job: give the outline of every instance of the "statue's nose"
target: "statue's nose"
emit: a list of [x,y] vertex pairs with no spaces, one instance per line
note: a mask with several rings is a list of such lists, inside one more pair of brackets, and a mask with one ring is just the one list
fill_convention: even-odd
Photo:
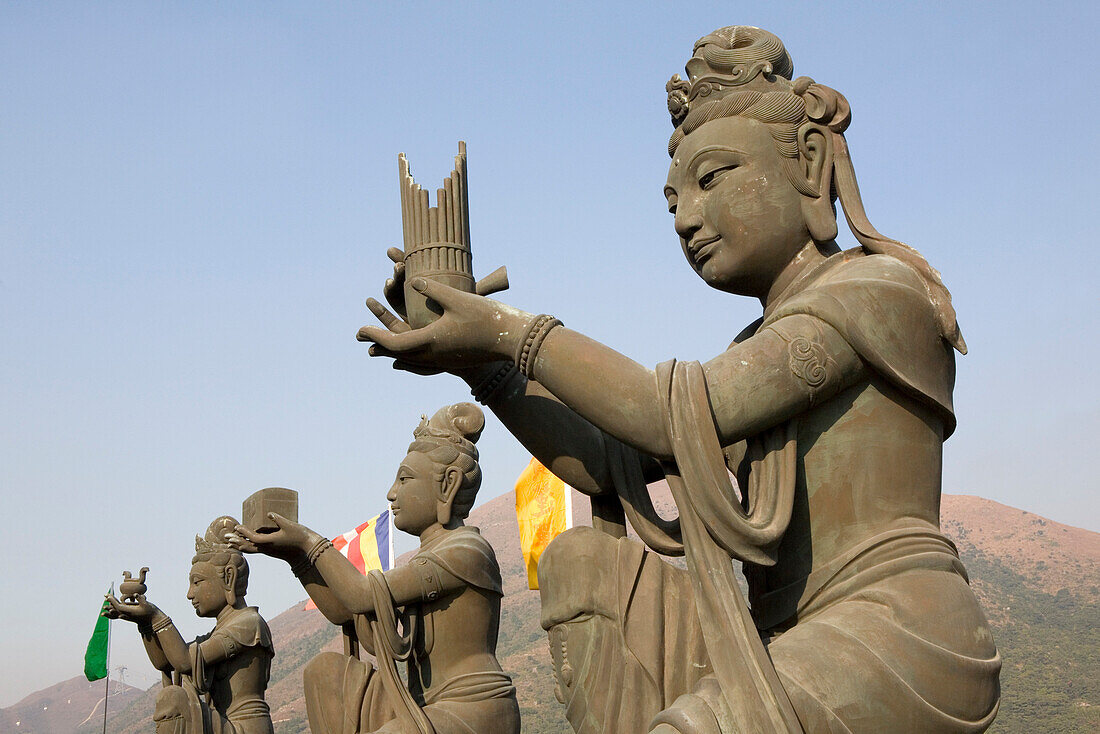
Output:
[[702,227],[703,223],[702,218],[697,208],[689,206],[688,202],[683,202],[678,205],[674,221],[674,226],[677,233],[680,237],[686,241],[690,241],[695,233]]

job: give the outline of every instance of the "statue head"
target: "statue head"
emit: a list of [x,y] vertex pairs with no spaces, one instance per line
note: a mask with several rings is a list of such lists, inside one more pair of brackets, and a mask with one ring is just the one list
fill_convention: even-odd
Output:
[[459,403],[441,408],[430,419],[425,416],[413,433],[414,437],[387,497],[391,504],[395,527],[416,536],[437,523],[444,527],[454,527],[462,524],[471,509],[481,482],[481,473],[475,444],[484,428],[484,416],[477,404]]
[[938,274],[916,250],[880,234],[870,223],[863,208],[844,134],[851,120],[850,106],[842,94],[807,77],[793,78],[794,65],[782,42],[772,33],[745,25],[721,28],[698,40],[686,66],[687,80],[675,74],[666,86],[674,131],[668,144],[672,162],[666,192],[686,256],[703,279],[714,287],[761,298],[784,265],[811,241],[824,251],[833,249],[838,230],[835,204],[838,197],[853,235],[868,254],[888,254],[910,265],[922,279],[937,315],[943,339],[963,353],[965,348],[948,292]]
[[196,536],[195,548],[196,553],[192,560],[187,597],[200,617],[214,617],[226,607],[235,607],[243,605],[246,591],[249,569],[242,553],[226,541],[239,523],[231,516],[222,516],[212,522],[203,537]]

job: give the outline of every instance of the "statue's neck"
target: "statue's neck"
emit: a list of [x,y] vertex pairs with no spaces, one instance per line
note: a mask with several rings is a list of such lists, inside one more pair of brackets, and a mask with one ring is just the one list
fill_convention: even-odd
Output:
[[243,598],[238,598],[233,605],[226,604],[218,613],[215,618],[215,627],[223,623],[239,610],[245,608],[246,604]]
[[421,547],[431,544],[435,540],[444,536],[449,532],[465,525],[462,520],[452,520],[445,526],[437,523],[428,528],[420,535]]
[[829,255],[839,252],[839,248],[834,241],[820,246],[811,240],[786,264],[773,283],[762,302],[766,313],[785,297],[807,275],[823,263]]

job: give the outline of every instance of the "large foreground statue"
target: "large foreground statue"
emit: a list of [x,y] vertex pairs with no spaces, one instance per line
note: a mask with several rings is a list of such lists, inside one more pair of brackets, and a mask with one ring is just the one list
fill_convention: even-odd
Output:
[[110,596],[106,616],[136,623],[151,662],[164,675],[164,687],[157,695],[154,716],[157,734],[273,734],[273,727],[265,696],[274,650],[268,626],[256,608],[245,604],[249,568],[241,553],[227,542],[238,521],[225,515],[213,521],[203,537],[197,537],[187,596],[198,616],[216,619],[214,630],[190,643],[185,642],[169,617],[145,599],[144,568],[139,581],[131,580],[128,573],[120,589],[122,600]]
[[[920,253],[875,231],[864,213],[844,135],[851,113],[843,95],[806,77],[793,78],[793,63],[778,38],[760,29],[728,26],[697,41],[685,81],[675,76],[666,88],[673,124],[666,195],[685,257],[707,286],[760,300],[764,313],[709,362],[668,361],[651,370],[544,315],[533,315],[426,278],[410,278],[409,287],[438,304],[443,316],[415,329],[374,301],[369,305],[386,327],[360,330],[373,355],[393,357],[401,368],[420,373],[446,370],[462,376],[531,452],[567,483],[593,496],[596,529],[575,528],[552,543],[538,571],[561,701],[576,732],[721,732],[980,732],[997,712],[999,656],[955,550],[939,529],[942,445],[953,429],[954,350],[966,352],[947,289]],[[667,478],[680,515],[671,523],[656,515],[644,484]],[[860,247],[844,252],[837,247],[837,197]],[[404,266],[399,263],[384,292],[403,318]],[[742,562],[749,584],[748,605],[736,585],[732,560]],[[672,567],[659,556],[686,554],[687,572]],[[646,545],[623,538],[625,514]]]
[[[475,528],[463,525],[482,481],[475,444],[484,426],[484,416],[476,404],[462,403],[444,408],[420,424],[388,494],[396,528],[419,536],[422,545],[409,563],[386,572],[372,571],[365,577],[320,534],[278,515],[271,516],[280,529],[265,533],[238,527],[237,546],[248,552],[260,552],[286,560],[322,613],[336,625],[353,625],[358,638],[375,658],[377,667],[359,659],[356,654],[322,653],[307,665],[304,684],[309,725],[313,734],[346,734],[376,732],[414,734],[518,734],[520,721],[515,689],[509,676],[502,671],[495,656],[502,594],[501,575],[492,547]],[[400,660],[408,663],[408,686],[402,681],[396,665]]]

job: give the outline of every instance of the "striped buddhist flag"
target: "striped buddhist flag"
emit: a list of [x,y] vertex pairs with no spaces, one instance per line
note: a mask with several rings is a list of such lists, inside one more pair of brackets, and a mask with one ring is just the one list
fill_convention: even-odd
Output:
[[530,589],[538,589],[537,569],[540,556],[554,538],[572,526],[571,488],[533,458],[517,480],[515,488],[517,518],[519,526],[521,550],[524,557]]
[[[364,576],[371,570],[389,571],[393,566],[394,560],[392,522],[391,510],[386,510],[350,531],[332,539],[333,546],[353,564]],[[311,600],[306,604],[306,609],[317,609],[315,603]]]

